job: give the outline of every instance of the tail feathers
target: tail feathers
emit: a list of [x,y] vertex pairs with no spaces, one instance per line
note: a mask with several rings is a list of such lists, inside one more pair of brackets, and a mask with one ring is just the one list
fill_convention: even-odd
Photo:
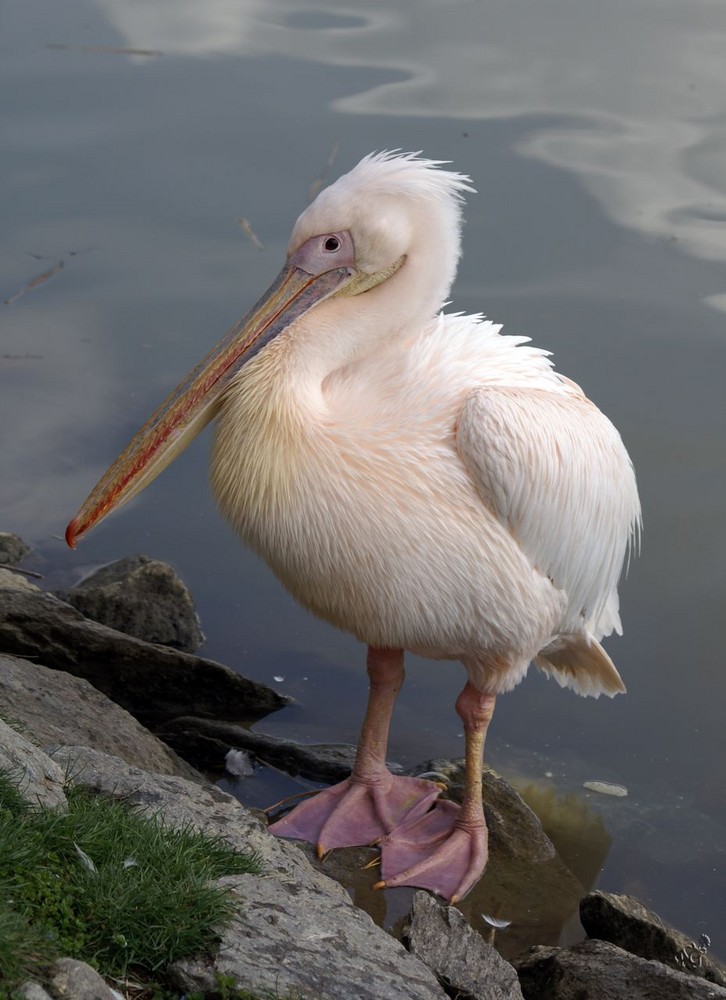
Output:
[[571,688],[580,695],[598,697],[602,692],[611,697],[618,693],[624,693],[626,688],[613,662],[597,640],[588,633],[561,635],[541,651],[534,661],[535,666],[562,686]]

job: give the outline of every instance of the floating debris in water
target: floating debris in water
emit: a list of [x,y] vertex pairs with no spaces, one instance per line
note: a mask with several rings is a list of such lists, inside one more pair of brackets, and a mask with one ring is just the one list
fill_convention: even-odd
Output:
[[7,298],[3,300],[3,305],[11,305],[21,298],[28,292],[40,286],[55,276],[65,267],[64,260],[60,260],[55,263],[53,267],[29,280],[23,287]]
[[589,790],[601,794],[619,797],[625,797],[629,794],[626,787],[618,784],[597,780],[583,782],[583,787]]
[[485,914],[481,914],[483,920],[490,926],[498,930],[505,929],[511,925],[512,921],[510,920],[504,920]]
[[261,241],[253,230],[251,225],[248,219],[244,217],[240,217],[237,221],[241,228],[256,248],[262,252],[264,252],[266,248],[262,241]]
[[234,749],[230,749],[225,757],[225,768],[231,774],[238,777],[248,777],[254,774],[254,770],[249,755],[246,751]]

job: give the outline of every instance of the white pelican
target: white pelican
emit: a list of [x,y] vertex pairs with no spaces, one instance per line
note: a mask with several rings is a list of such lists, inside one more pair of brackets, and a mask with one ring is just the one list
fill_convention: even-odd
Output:
[[[370,694],[352,777],[308,800],[271,828],[279,836],[311,840],[321,853],[338,846],[381,843],[383,886],[424,886],[453,901],[464,896],[482,874],[488,853],[481,793],[482,748],[497,696],[520,683],[530,663],[584,696],[623,692],[622,679],[598,640],[620,627],[617,586],[626,552],[640,525],[640,508],[632,464],[616,429],[575,384],[554,371],[546,352],[476,315],[442,314],[458,266],[463,192],[472,190],[469,179],[417,154],[384,153],[370,155],[316,198],[296,221],[283,270],[264,297],[165,401],[100,481],[66,531],[71,547],[93,525],[152,481],[213,416],[218,418],[211,467],[212,486],[223,514],[305,608],[367,643]],[[438,799],[439,787],[427,780],[392,776],[384,762],[393,703],[404,678],[404,650],[437,659],[459,659],[469,678],[455,705],[465,732],[467,783],[462,807]]]

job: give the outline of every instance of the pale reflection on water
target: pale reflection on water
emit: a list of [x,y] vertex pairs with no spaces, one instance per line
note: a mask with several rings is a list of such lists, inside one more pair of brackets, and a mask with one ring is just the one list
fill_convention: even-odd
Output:
[[[710,0],[597,4],[580,0],[373,4],[238,0],[122,2],[118,0],[45,1],[6,9],[0,43],[4,208],[0,231],[1,299],[8,299],[62,258],[64,269],[0,310],[0,429],[3,463],[0,528],[17,531],[35,543],[52,585],[136,550],[173,561],[196,593],[208,640],[206,652],[270,683],[277,674],[299,702],[258,727],[304,740],[354,741],[365,696],[362,649],[296,608],[263,566],[239,547],[212,507],[204,472],[207,441],[200,442],[137,502],[71,554],[55,538],[92,483],[158,401],[257,296],[277,271],[291,225],[337,144],[331,177],[374,148],[422,149],[472,174],[480,193],[468,204],[464,262],[454,293],[455,308],[486,313],[555,352],[558,367],[579,382],[618,424],[636,462],[645,510],[644,550],[623,589],[624,638],[608,644],[630,691],[613,702],[581,701],[534,676],[498,706],[490,750],[493,765],[582,802],[582,781],[598,779],[627,785],[628,800],[587,803],[613,841],[599,883],[604,889],[635,892],[691,934],[710,933],[716,951],[726,953],[724,930],[724,677],[721,635],[724,587],[724,323],[726,62],[722,59],[726,9]],[[453,702],[464,676],[460,667],[413,663],[394,723],[392,756],[405,764],[462,751]],[[267,248],[261,253],[236,223],[243,215]],[[123,47],[162,55],[122,55]]]

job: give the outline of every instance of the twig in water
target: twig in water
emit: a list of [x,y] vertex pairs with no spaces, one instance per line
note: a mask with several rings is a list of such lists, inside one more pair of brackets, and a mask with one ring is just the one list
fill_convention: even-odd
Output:
[[237,221],[243,231],[254,245],[261,251],[264,252],[266,248],[262,242],[254,232],[248,219],[241,217]]
[[59,260],[52,268],[33,278],[14,294],[4,300],[4,305],[9,305],[17,301],[28,292],[40,286],[52,278],[62,270],[65,266],[63,260]]

